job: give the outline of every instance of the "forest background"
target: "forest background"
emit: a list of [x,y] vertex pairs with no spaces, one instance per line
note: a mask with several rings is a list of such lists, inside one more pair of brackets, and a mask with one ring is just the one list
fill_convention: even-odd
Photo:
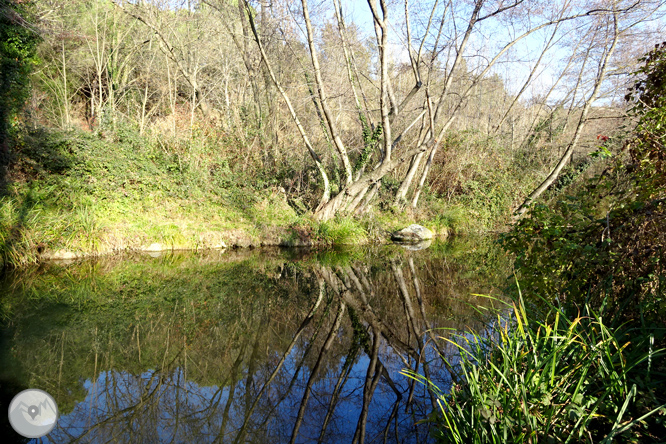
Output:
[[546,197],[561,190],[596,163],[588,154],[600,150],[619,151],[633,124],[624,96],[639,59],[660,37],[663,9],[660,1],[520,1],[344,2],[144,1],[2,1],[3,62],[1,252],[7,264],[33,263],[39,258],[160,247],[195,248],[230,245],[355,243],[387,237],[385,233],[417,220],[439,232],[493,230],[507,225],[512,215],[549,188]]

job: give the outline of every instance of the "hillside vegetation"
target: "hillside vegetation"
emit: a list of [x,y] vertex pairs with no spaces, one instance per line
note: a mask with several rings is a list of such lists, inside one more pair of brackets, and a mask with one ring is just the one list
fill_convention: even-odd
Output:
[[[626,132],[618,122],[634,125],[620,96],[634,62],[629,47],[637,42],[635,29],[640,29],[642,46],[652,41],[651,27],[635,25],[662,14],[658,2],[644,1],[637,6],[587,10],[582,5],[544,4],[541,11],[520,2],[503,8],[483,0],[449,7],[438,2],[370,9],[378,31],[336,1],[310,10],[308,4],[236,2],[217,0],[179,2],[88,0],[64,2],[2,0],[2,12],[2,135],[0,219],[0,255],[6,264],[20,265],[50,256],[92,254],[146,248],[155,243],[170,248],[209,248],[225,244],[333,244],[385,239],[389,230],[417,221],[439,231],[493,230],[506,226],[515,210],[542,181],[552,194],[590,168],[601,136],[615,150]],[[404,42],[404,57],[381,49],[383,40]],[[511,65],[515,51],[534,62],[527,68]],[[488,40],[484,30],[509,28],[517,31]],[[584,42],[574,48],[559,45],[563,36]],[[381,17],[408,25],[402,31],[389,26]],[[476,57],[481,49],[495,55],[487,59]],[[540,77],[548,60],[549,76]],[[523,45],[529,39],[544,43]]]

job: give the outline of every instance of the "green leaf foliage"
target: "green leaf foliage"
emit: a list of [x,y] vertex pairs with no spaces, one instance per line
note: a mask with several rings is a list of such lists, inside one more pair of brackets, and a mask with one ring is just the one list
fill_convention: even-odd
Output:
[[12,133],[12,129],[18,125],[18,118],[29,95],[30,91],[29,75],[36,61],[35,56],[36,46],[40,39],[29,23],[31,2],[21,2],[9,0],[0,0],[0,167],[6,166],[9,160],[9,151],[10,147],[7,142]]

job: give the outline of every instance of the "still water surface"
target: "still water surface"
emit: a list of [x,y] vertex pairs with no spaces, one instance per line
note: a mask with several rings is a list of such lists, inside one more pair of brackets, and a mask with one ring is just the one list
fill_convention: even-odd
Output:
[[[54,263],[5,275],[0,282],[0,399],[3,411],[16,393],[27,388],[41,388],[55,397],[61,415],[57,426],[42,442],[203,443],[430,442],[430,423],[418,423],[432,412],[436,399],[424,386],[401,373],[405,368],[425,375],[446,392],[451,384],[450,374],[440,356],[447,356],[455,366],[455,348],[443,339],[466,329],[484,330],[482,314],[493,301],[473,294],[496,294],[504,279],[503,260],[486,241],[437,245],[423,251],[410,251],[394,246],[362,251],[317,253],[288,250],[255,250],[139,256],[72,263]],[[0,434],[18,439],[3,416]]]

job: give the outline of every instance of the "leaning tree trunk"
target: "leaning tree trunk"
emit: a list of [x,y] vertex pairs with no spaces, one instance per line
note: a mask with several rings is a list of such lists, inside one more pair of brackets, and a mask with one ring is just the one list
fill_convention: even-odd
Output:
[[[377,168],[362,175],[358,180],[347,186],[327,203],[318,209],[314,215],[317,220],[323,221],[331,219],[339,212],[351,214],[364,199],[356,199],[361,193],[365,194],[373,187],[378,186],[380,180],[385,176],[410,159],[414,156],[429,150],[439,142],[446,131],[446,126],[439,133],[436,137],[431,137],[427,142],[423,143],[412,149],[398,154],[394,153],[393,158],[380,164]],[[365,201],[363,205],[368,205]],[[350,205],[355,202],[355,205]]]
[[607,69],[607,65],[615,49],[619,36],[617,18],[617,12],[613,17],[613,22],[614,30],[612,43],[609,49],[604,53],[592,93],[585,103],[577,126],[574,135],[572,139],[560,160],[543,182],[530,194],[515,212],[514,218],[520,218],[528,209],[531,204],[545,191],[555,182],[564,167],[571,157],[578,142],[583,129],[587,121],[587,116],[592,105],[598,94],[601,84],[604,80]]

